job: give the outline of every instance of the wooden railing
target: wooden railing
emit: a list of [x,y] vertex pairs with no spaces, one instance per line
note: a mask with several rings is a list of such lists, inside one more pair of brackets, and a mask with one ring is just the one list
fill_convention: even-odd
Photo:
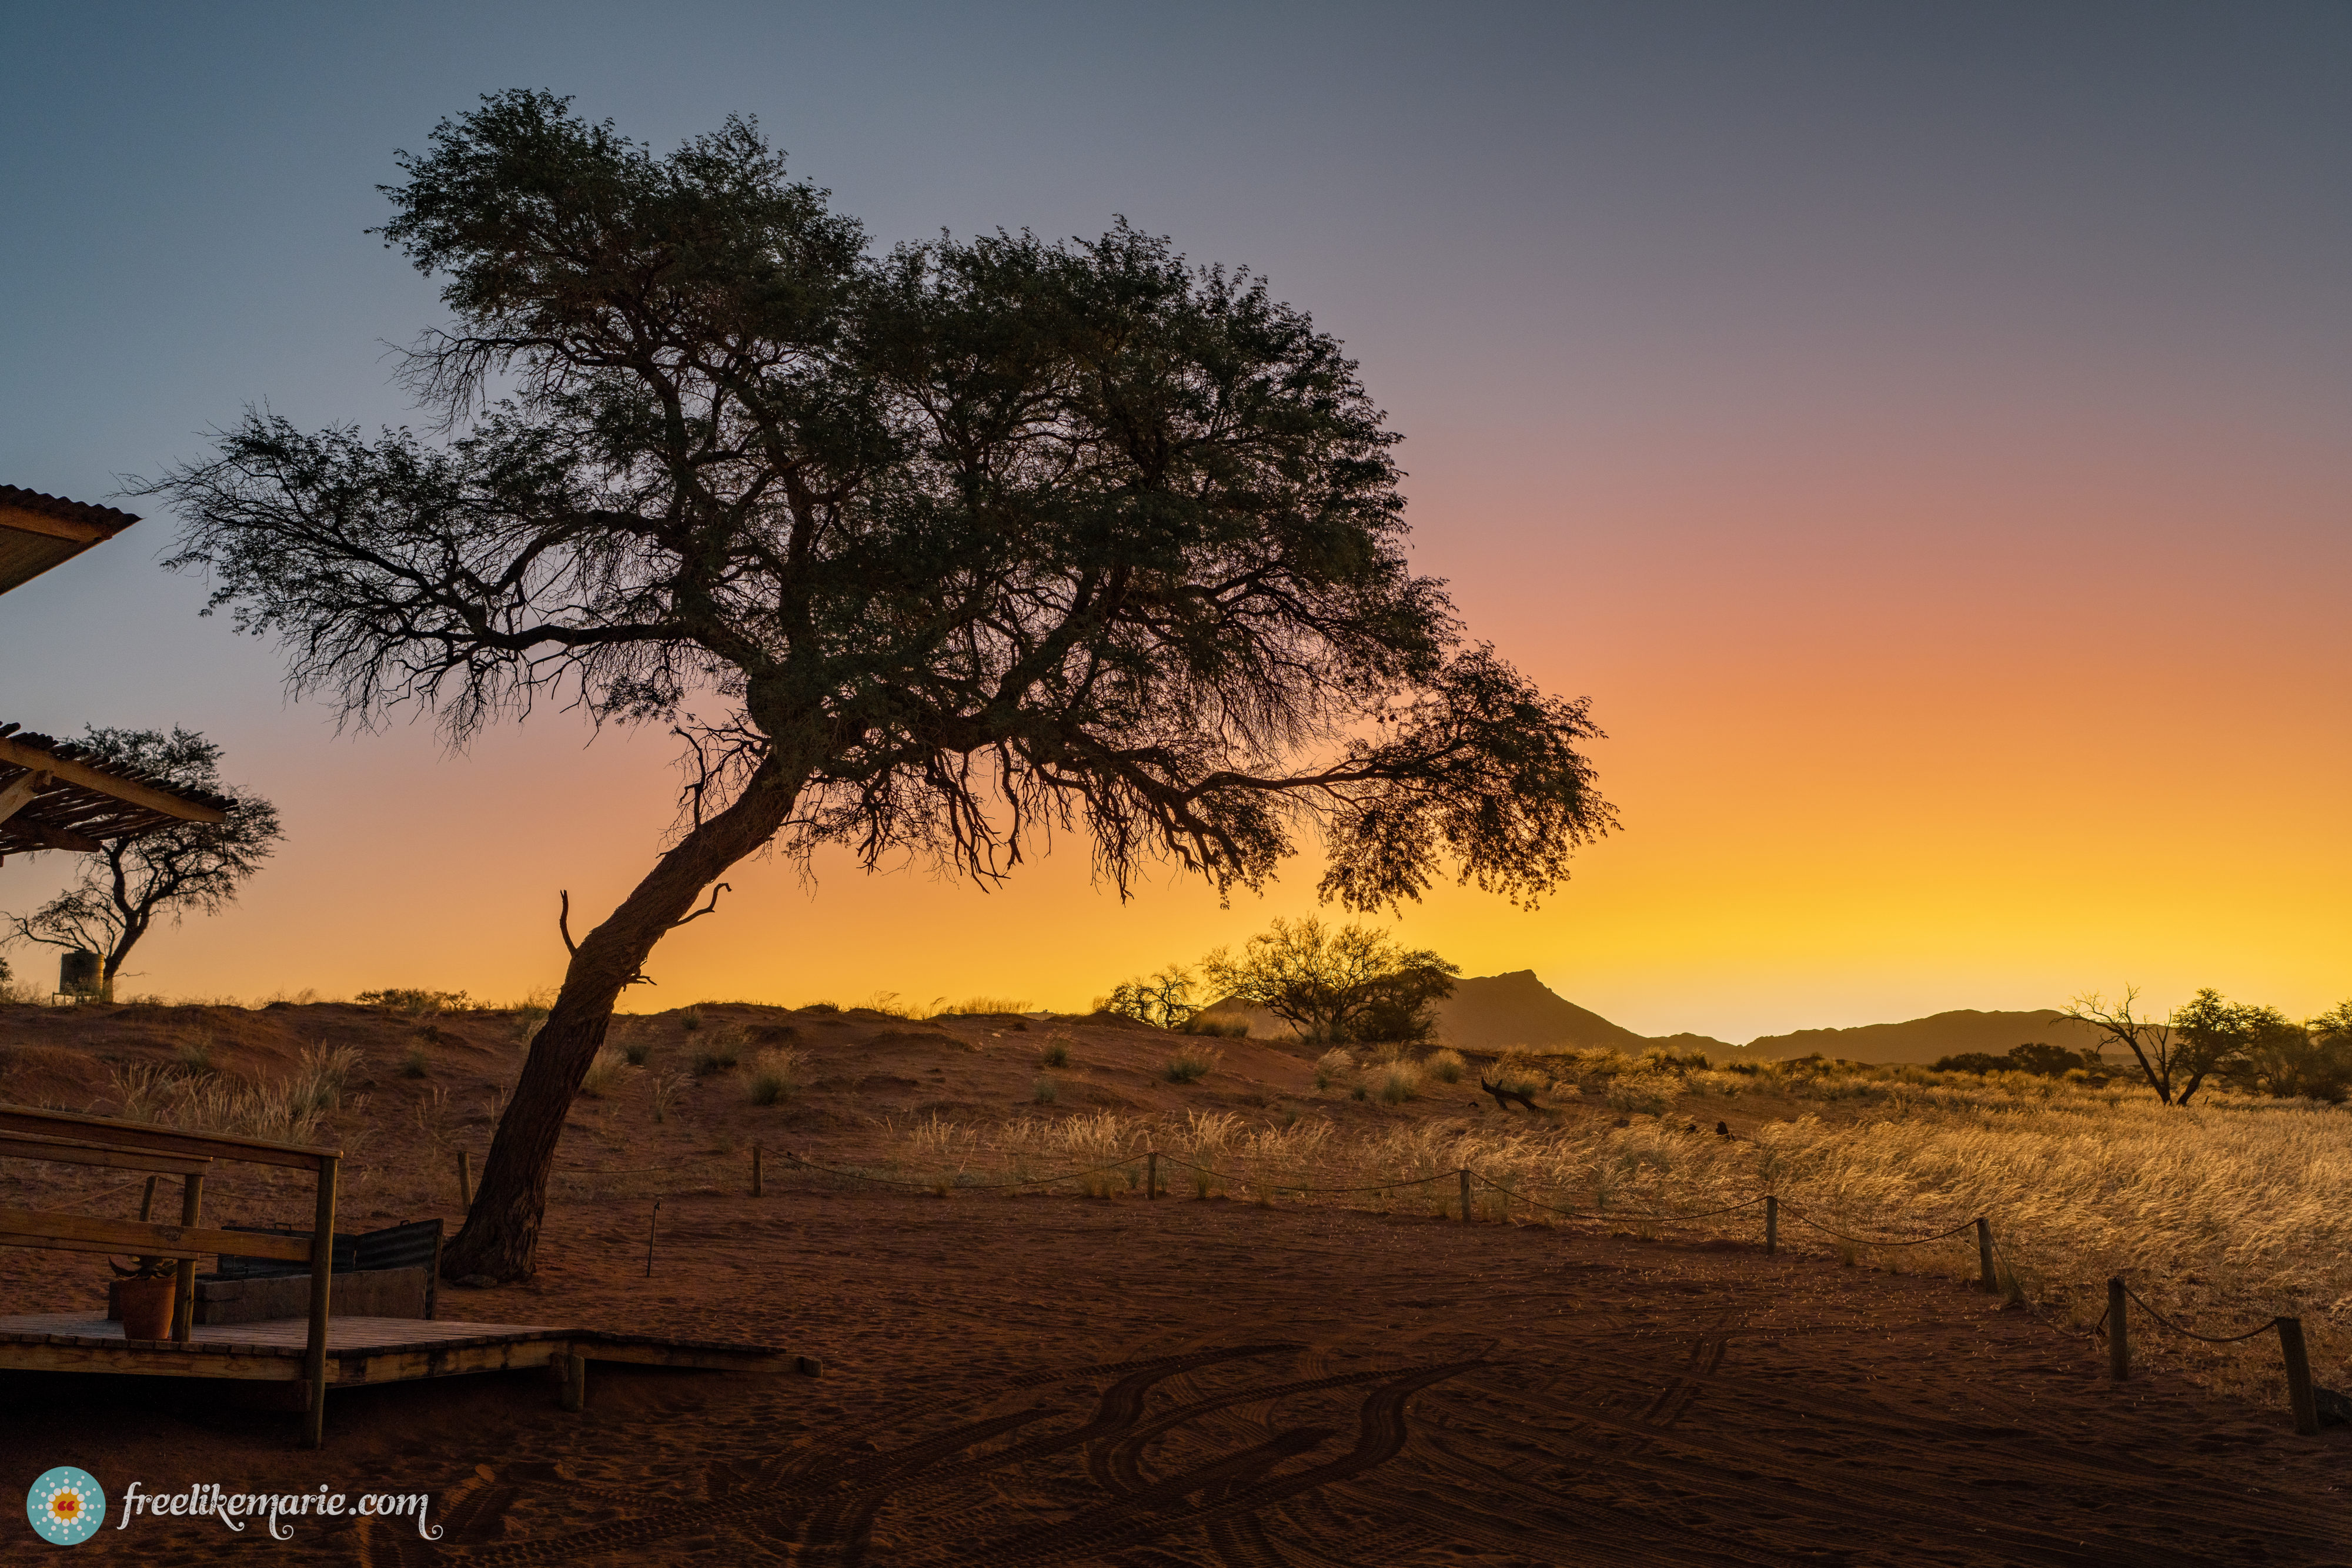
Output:
[[[184,1343],[193,1333],[194,1273],[200,1257],[223,1252],[310,1264],[310,1295],[305,1373],[309,1389],[305,1439],[311,1448],[322,1445],[336,1186],[341,1151],[178,1130],[74,1113],[0,1106],[0,1155],[182,1177],[182,1210],[179,1224],[111,1219],[25,1209],[0,1208],[0,1246],[177,1259],[172,1338]],[[313,1171],[316,1180],[313,1229],[308,1238],[208,1228],[202,1224],[203,1182],[214,1161],[275,1166]]]

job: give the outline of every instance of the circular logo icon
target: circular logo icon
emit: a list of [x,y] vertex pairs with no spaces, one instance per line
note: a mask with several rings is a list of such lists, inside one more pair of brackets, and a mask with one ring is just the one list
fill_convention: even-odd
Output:
[[38,1477],[27,1493],[27,1516],[36,1532],[52,1544],[77,1544],[86,1540],[100,1527],[106,1512],[105,1491],[89,1473],[73,1467],[57,1467]]

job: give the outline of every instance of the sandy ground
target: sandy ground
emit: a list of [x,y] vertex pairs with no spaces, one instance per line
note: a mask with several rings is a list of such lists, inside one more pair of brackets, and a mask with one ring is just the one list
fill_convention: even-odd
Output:
[[[915,1118],[1225,1110],[1248,1118],[1328,1115],[1350,1131],[1410,1118],[1481,1124],[1496,1113],[1461,1084],[1398,1108],[1314,1092],[1310,1052],[1234,1040],[1202,1082],[1167,1082],[1167,1035],[1098,1019],[942,1019],[709,1006],[626,1024],[650,1057],[568,1123],[534,1281],[486,1291],[444,1287],[442,1316],[761,1343],[823,1358],[821,1379],[594,1367],[584,1414],[564,1414],[544,1374],[478,1376],[331,1396],[327,1449],[296,1448],[297,1417],[223,1383],[0,1375],[0,1476],[79,1465],[110,1488],[427,1492],[444,1535],[306,1521],[281,1544],[205,1521],[142,1520],[79,1546],[75,1562],[464,1563],[1124,1564],[1124,1568],[1667,1563],[2352,1563],[2352,1429],[2297,1438],[2283,1412],[2213,1397],[2159,1368],[2111,1388],[2098,1345],[1939,1277],[1877,1273],[1733,1243],[1696,1244],[1213,1200],[858,1193],[818,1189],[775,1161],[765,1198],[746,1194],[751,1144],[845,1162],[875,1157]],[[0,1100],[106,1110],[109,1070],[208,1051],[214,1071],[268,1080],[320,1040],[355,1047],[362,1063],[327,1133],[345,1150],[344,1228],[456,1212],[456,1151],[479,1161],[523,1047],[511,1016],[466,1013],[433,1019],[328,1007],[0,1009]],[[806,1051],[808,1083],[788,1104],[750,1104],[736,1071],[692,1077],[656,1122],[651,1087],[729,1030]],[[103,1295],[103,1259],[0,1249],[0,1312],[82,1311]],[[0,1204],[130,1217],[138,1197],[110,1173],[0,1161]],[[221,1172],[206,1189],[208,1218],[307,1222],[307,1185],[288,1174]],[[1073,1051],[1056,1106],[1034,1103],[1042,1047],[1059,1037]],[[56,1561],[25,1526],[0,1522],[0,1563]],[[1793,1108],[1754,1095],[1722,1107],[1736,1135]],[[653,1197],[663,1198],[654,1274],[644,1271]],[[1560,1117],[1612,1114],[1567,1100]]]
[[[821,1379],[594,1368],[584,1414],[562,1414],[547,1377],[518,1374],[335,1395],[323,1453],[292,1448],[293,1416],[194,1387],[20,1375],[0,1381],[8,1476],[75,1463],[110,1486],[427,1490],[446,1534],[429,1544],[404,1528],[303,1526],[277,1546],[205,1522],[142,1521],[81,1546],[77,1561],[455,1563],[1274,1565],[1737,1563],[2305,1563],[2352,1562],[2352,1431],[2298,1439],[2280,1414],[2210,1401],[2160,1374],[2112,1389],[2093,1347],[1946,1280],[1874,1274],[1722,1244],[1706,1247],[1227,1202],[856,1196],[784,1192],[751,1198],[669,1199],[652,1278],[645,1277],[646,1204],[556,1210],[532,1285],[447,1292],[444,1314],[765,1341],[824,1358]],[[0,1557],[33,1560],[13,1530]]]

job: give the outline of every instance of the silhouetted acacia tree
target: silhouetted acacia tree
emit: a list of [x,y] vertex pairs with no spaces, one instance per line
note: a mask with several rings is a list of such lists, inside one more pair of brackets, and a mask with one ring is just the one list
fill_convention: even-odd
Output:
[[385,237],[443,284],[453,323],[412,350],[411,385],[447,423],[438,442],[247,416],[207,459],[160,479],[185,524],[177,566],[207,569],[242,631],[281,638],[297,690],[327,694],[362,724],[404,703],[435,708],[453,738],[558,692],[603,719],[674,727],[691,746],[690,780],[675,843],[578,948],[502,1117],[472,1213],[446,1256],[450,1277],[527,1275],[563,1117],[623,988],[721,873],[761,846],[925,852],[982,880],[1009,872],[1044,831],[1081,829],[1122,894],[1139,862],[1167,856],[1223,888],[1260,886],[1312,826],[1328,859],[1321,892],[1355,907],[1415,897],[1444,862],[1481,888],[1528,900],[1565,876],[1571,850],[1612,824],[1576,743],[1596,734],[1583,704],[1542,695],[1484,645],[1465,643],[1440,584],[1409,571],[1392,441],[1339,345],[1247,275],[1191,268],[1165,243],[1121,226],[1089,244],[1002,235],[868,253],[864,235],[739,120],[661,158],[542,93],[508,92],[437,128],[425,154],[404,156]]
[[241,885],[260,870],[283,836],[278,815],[270,801],[224,784],[217,770],[223,749],[200,733],[176,728],[169,732],[90,727],[81,741],[84,755],[93,763],[228,799],[224,822],[183,822],[108,843],[84,859],[75,883],[27,915],[5,915],[5,941],[37,943],[100,955],[100,998],[110,1000],[124,961],[162,915],[177,924],[189,911],[214,915],[234,901]]
[[1427,1040],[1434,1031],[1431,1003],[1452,995],[1459,968],[1429,949],[1408,950],[1386,932],[1358,925],[1332,926],[1312,916],[1295,920],[1275,919],[1268,931],[1250,937],[1238,956],[1222,948],[1204,958],[1202,968],[1212,986],[1224,993],[1222,1000],[1265,1009],[1293,1025],[1302,1039],[1313,1042]]

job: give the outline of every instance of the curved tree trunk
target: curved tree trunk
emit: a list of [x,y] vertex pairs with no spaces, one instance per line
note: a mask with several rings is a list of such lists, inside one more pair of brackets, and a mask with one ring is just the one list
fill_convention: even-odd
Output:
[[607,919],[578,943],[558,998],[532,1044],[497,1130],[478,1191],[461,1230],[444,1251],[442,1273],[446,1280],[505,1282],[530,1277],[552,1160],[575,1092],[604,1039],[618,995],[670,928],[690,911],[704,888],[739,861],[765,844],[783,824],[808,775],[805,766],[787,769],[772,755],[734,803],[696,829],[665,855]]

